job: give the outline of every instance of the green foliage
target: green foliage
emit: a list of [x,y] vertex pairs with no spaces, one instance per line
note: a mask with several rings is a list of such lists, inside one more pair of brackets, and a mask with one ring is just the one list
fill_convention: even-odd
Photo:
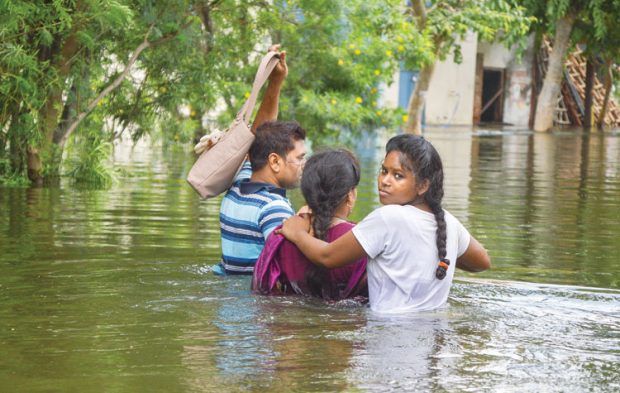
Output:
[[[500,38],[508,44],[517,42],[528,28],[530,19],[511,0],[451,0],[430,2],[427,25],[418,26],[411,8],[400,0],[352,0],[345,2],[322,0],[276,0],[272,2],[257,0],[172,0],[161,2],[146,0],[78,0],[72,1],[0,1],[0,130],[3,134],[0,146],[0,159],[9,164],[0,168],[0,176],[10,173],[26,174],[25,153],[32,150],[42,161],[43,174],[57,174],[60,157],[68,157],[68,174],[79,181],[104,185],[109,183],[108,144],[128,132],[135,141],[148,133],[165,141],[191,144],[195,137],[205,132],[202,126],[225,128],[238,111],[249,92],[259,59],[271,43],[280,43],[287,54],[290,71],[281,96],[280,119],[299,121],[308,131],[310,138],[321,143],[343,140],[344,133],[354,138],[365,130],[381,127],[396,128],[405,121],[402,111],[384,108],[380,100],[381,92],[402,64],[410,68],[417,68],[451,54],[458,59],[460,53],[457,41],[470,29],[489,40]],[[88,107],[104,89],[112,85],[117,77],[123,80],[92,109]],[[149,43],[133,66],[128,60],[145,41]],[[87,116],[70,136],[68,131],[80,114]],[[62,154],[66,136],[72,144],[67,154]]]
[[112,143],[106,140],[100,135],[88,135],[85,137],[77,138],[72,148],[76,150],[76,154],[72,154],[67,164],[67,170],[66,175],[73,179],[77,185],[95,188],[107,188],[111,186],[115,180],[114,171],[109,162],[112,152]]
[[[445,59],[447,55],[452,54],[456,62],[460,62],[460,48],[458,41],[463,39],[470,31],[477,34],[479,40],[490,42],[499,41],[509,47],[516,44],[522,51],[526,42],[525,38],[535,18],[528,14],[526,8],[511,0],[447,0],[445,1],[432,1],[430,7],[427,7],[427,20],[426,25],[422,27],[422,35],[430,37],[428,45],[439,60]],[[411,23],[416,23],[415,14]]]
[[620,2],[612,0],[591,0],[580,12],[579,17],[575,24],[572,37],[574,43],[585,45],[585,51],[588,56],[601,56],[606,59],[611,59],[617,62],[620,58],[620,32],[617,28],[617,22],[620,17]]

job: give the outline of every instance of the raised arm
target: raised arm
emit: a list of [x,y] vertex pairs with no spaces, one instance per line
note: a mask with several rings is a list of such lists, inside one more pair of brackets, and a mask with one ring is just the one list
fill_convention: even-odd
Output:
[[491,265],[490,258],[485,248],[472,236],[469,245],[464,254],[457,258],[456,267],[469,272],[480,272],[489,269]]
[[327,268],[334,268],[346,265],[367,256],[364,250],[351,231],[348,232],[333,242],[329,243],[313,237],[308,233],[310,229],[310,219],[308,214],[301,216],[294,216],[284,221],[282,228],[277,232],[285,236],[289,241],[293,242],[306,257],[315,264],[323,266]]
[[[269,82],[264,94],[262,101],[254,121],[251,127],[251,131],[254,133],[257,128],[262,124],[269,121],[277,120],[278,114],[279,98],[282,85],[288,74],[288,69],[285,58],[287,53],[283,51],[279,53],[280,62],[276,66],[269,77]],[[279,51],[280,45],[273,45],[268,51]]]

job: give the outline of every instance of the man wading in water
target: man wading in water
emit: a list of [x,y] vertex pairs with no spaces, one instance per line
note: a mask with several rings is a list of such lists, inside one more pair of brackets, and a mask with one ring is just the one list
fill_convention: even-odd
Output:
[[[223,275],[228,274],[239,274],[252,275],[256,261],[262,250],[269,234],[287,218],[295,214],[286,195],[286,190],[297,187],[301,177],[306,152],[305,145],[305,131],[295,122],[277,122],[279,98],[281,87],[288,73],[284,52],[280,52],[280,61],[270,76],[268,86],[254,122],[251,129],[257,135],[249,151],[249,157],[223,198],[220,210],[220,219],[222,254],[222,261],[214,267],[214,273]],[[274,51],[279,50],[279,44],[269,48]]]

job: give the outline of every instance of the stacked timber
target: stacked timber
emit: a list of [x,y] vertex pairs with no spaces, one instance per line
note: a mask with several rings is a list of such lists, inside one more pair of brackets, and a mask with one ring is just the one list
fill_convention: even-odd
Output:
[[[568,55],[565,62],[564,76],[554,116],[554,124],[559,125],[583,126],[585,112],[586,66],[587,60],[580,49],[578,48]],[[537,67],[536,90],[540,91],[547,70],[548,58],[552,48],[549,40],[544,39],[538,55]],[[593,124],[597,123],[604,102],[605,88],[596,75],[594,77],[592,112]],[[605,115],[604,126],[620,127],[620,111],[612,97],[610,97]]]

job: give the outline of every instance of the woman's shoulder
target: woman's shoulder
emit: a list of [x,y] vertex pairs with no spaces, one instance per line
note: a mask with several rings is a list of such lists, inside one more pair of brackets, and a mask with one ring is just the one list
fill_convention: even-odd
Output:
[[331,242],[340,237],[351,230],[355,225],[354,223],[348,222],[342,222],[329,228],[327,232],[328,241]]

